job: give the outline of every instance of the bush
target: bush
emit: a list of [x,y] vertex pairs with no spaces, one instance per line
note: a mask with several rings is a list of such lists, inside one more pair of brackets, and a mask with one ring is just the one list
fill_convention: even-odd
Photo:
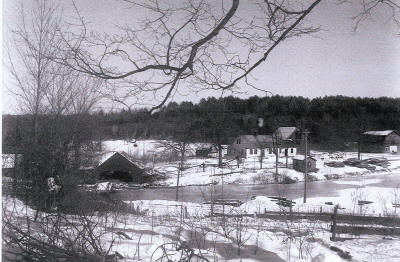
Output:
[[74,189],[64,193],[63,197],[59,200],[59,211],[64,213],[75,214],[79,214],[82,212],[88,213],[88,214],[96,212],[115,212],[128,210],[127,205],[123,202],[119,200],[112,198],[112,193],[108,193],[90,192],[84,190],[78,189]]
[[254,184],[269,184],[273,182],[272,175],[271,173],[258,173],[257,175],[252,177],[252,180]]
[[282,179],[282,183],[285,184],[290,184],[298,182],[297,180],[293,179],[286,175],[284,175]]

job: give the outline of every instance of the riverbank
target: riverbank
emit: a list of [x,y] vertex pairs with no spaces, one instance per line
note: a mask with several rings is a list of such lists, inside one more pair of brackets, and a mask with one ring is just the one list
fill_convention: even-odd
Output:
[[[191,158],[186,161],[185,169],[180,176],[179,186],[184,186],[218,184],[240,184],[251,185],[274,184],[284,184],[300,182],[304,182],[304,174],[293,169],[292,167],[292,158],[287,158],[287,166],[285,158],[280,158],[278,166],[278,175],[275,174],[275,157],[264,158],[261,169],[259,159],[246,159],[238,165],[235,161],[228,162],[223,168],[217,167],[217,159],[211,158],[202,159],[198,158]],[[320,181],[352,177],[374,175],[392,172],[400,169],[400,156],[389,154],[363,154],[363,159],[387,159],[389,166],[381,166],[379,164],[369,164],[365,167],[361,167],[346,165],[336,167],[326,165],[333,162],[340,163],[347,160],[357,158],[357,153],[346,153],[340,152],[331,154],[324,152],[312,152],[313,156],[316,160],[316,165],[317,171],[308,173],[308,181]],[[167,163],[169,164],[158,163],[155,167],[156,171],[164,175],[167,179],[157,182],[157,186],[169,186],[176,187],[177,173],[177,163]]]

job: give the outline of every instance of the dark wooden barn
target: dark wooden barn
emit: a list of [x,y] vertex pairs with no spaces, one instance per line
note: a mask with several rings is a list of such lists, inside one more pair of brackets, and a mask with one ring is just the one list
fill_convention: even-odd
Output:
[[363,133],[361,139],[361,152],[368,153],[398,153],[400,149],[400,134],[393,130],[386,130],[382,131],[368,131]]
[[148,177],[141,163],[133,159],[123,152],[116,152],[113,154],[98,166],[95,170],[96,173],[101,180],[119,180],[125,182],[140,183],[144,183],[148,181]]
[[305,172],[305,164],[306,162],[307,164],[307,170],[310,172],[312,172],[316,170],[316,159],[309,156],[308,155],[307,160],[305,163],[305,158],[304,155],[298,155],[294,157],[293,158],[293,169],[300,172]]

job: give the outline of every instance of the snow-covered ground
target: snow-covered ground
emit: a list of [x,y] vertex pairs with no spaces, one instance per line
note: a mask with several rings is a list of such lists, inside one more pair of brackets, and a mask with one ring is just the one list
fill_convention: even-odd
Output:
[[[215,218],[205,217],[202,211],[207,209],[204,205],[171,201],[137,201],[130,204],[140,208],[142,215],[116,214],[108,216],[114,218],[102,224],[102,230],[108,227],[109,233],[102,233],[101,239],[103,248],[111,254],[118,251],[124,258],[117,261],[155,261],[163,255],[162,246],[170,255],[171,261],[176,261],[182,253],[175,249],[184,242],[195,252],[211,261],[273,261],[322,262],[349,261],[340,257],[337,252],[330,250],[332,246],[349,253],[354,261],[400,261],[400,239],[396,237],[385,237],[374,235],[365,235],[341,242],[334,242],[330,241],[329,223],[314,221],[276,221],[251,217],[231,218]],[[3,197],[3,204],[6,208],[3,214],[8,215],[13,214],[14,218],[29,216],[32,220],[34,211],[30,208],[26,208],[22,202],[11,198]],[[226,213],[244,214],[243,210],[239,208],[230,208]],[[15,220],[16,225],[26,223],[26,219]],[[182,210],[186,207],[188,214],[184,215]],[[251,206],[250,201],[246,206]],[[35,222],[31,221],[31,227]]]
[[[202,144],[189,144],[190,149],[185,162],[185,169],[180,178],[180,186],[195,185],[200,185],[221,182],[223,174],[224,183],[231,184],[266,184],[275,182],[275,155],[269,155],[264,158],[261,170],[259,159],[255,158],[244,159],[238,166],[236,160],[224,159],[225,166],[222,168],[217,168],[218,160],[215,158],[197,158],[193,156],[196,147]],[[370,170],[352,166],[336,167],[332,167],[325,165],[326,162],[341,161],[352,158],[357,158],[357,153],[353,152],[341,152],[331,153],[314,151],[312,154],[317,161],[316,166],[319,171],[310,173],[311,180],[322,180],[335,179],[352,176],[375,174],[394,171],[400,168],[400,155],[386,154],[362,154],[362,159],[375,158],[386,158],[390,164],[388,167],[375,166],[375,170]],[[123,140],[111,140],[103,142],[104,159],[116,151],[123,151],[135,157],[151,156],[155,154],[159,154],[164,150],[161,144],[163,141],[153,140],[138,140],[134,143]],[[279,180],[283,180],[295,182],[299,182],[304,181],[304,174],[295,170],[290,167],[292,163],[292,157],[288,157],[288,164],[289,168],[286,168],[286,158],[282,156],[279,160],[278,171],[280,175]],[[179,164],[176,162],[160,162],[155,163],[154,170],[166,175],[167,179],[161,182],[161,184],[175,186],[177,173]]]
[[[269,156],[263,160],[262,169],[260,169],[260,163],[258,159],[246,159],[237,167],[236,160],[223,160],[228,164],[222,168],[217,167],[218,160],[214,158],[209,158],[205,159],[199,158],[188,158],[185,163],[186,169],[180,179],[180,185],[200,185],[221,182],[223,175],[224,183],[229,184],[261,184],[274,183],[275,163],[275,157]],[[309,172],[310,180],[323,180],[336,179],[346,177],[365,175],[371,175],[392,172],[400,168],[400,155],[382,154],[363,154],[363,159],[372,158],[380,158],[384,157],[389,160],[390,166],[388,167],[375,166],[375,170],[350,166],[338,167],[331,167],[324,165],[325,162],[336,161],[342,161],[347,159],[356,157],[356,153],[350,153],[342,154],[331,159],[328,153],[320,153],[316,155],[318,172]],[[304,181],[304,174],[291,168],[292,158],[288,158],[288,164],[289,168],[286,168],[286,158],[280,158],[278,167],[279,177],[279,181],[285,181],[285,178],[289,178],[293,182],[300,182]],[[167,185],[176,185],[177,163],[157,163],[154,168],[160,172],[166,174],[168,178],[163,182]],[[202,163],[206,164],[203,170]]]
[[[124,202],[141,215],[126,214],[112,215],[112,219],[106,219],[102,230],[108,230],[101,238],[104,249],[119,253],[125,257],[119,261],[155,261],[163,255],[162,246],[176,260],[182,253],[176,249],[184,240],[194,253],[205,257],[210,261],[290,261],[325,262],[346,261],[330,248],[333,246],[350,254],[354,261],[400,261],[400,238],[371,235],[349,236],[353,239],[337,242],[330,241],[329,222],[304,220],[294,221],[279,221],[258,218],[254,216],[225,218],[217,217],[210,217],[211,208],[209,204],[161,200],[135,200]],[[400,185],[378,186],[384,178],[376,175],[394,172],[400,168],[400,155],[380,154],[363,154],[363,159],[369,158],[386,157],[391,164],[386,168],[377,166],[373,171],[363,168],[346,166],[337,168],[324,165],[327,161],[341,161],[356,157],[356,153],[342,153],[330,154],[323,152],[312,152],[317,161],[318,172],[311,173],[312,178],[318,180],[347,177],[355,179],[336,180],[328,182],[352,187],[338,190],[336,196],[307,198],[307,203],[303,204],[303,199],[292,199],[295,203],[292,211],[309,212],[332,212],[334,205],[339,204],[339,213],[398,216],[399,211],[391,204],[400,202]],[[235,161],[223,160],[227,164],[222,168],[217,168],[217,159],[188,157],[185,162],[185,169],[180,179],[180,185],[200,185],[220,182],[235,184],[264,184],[274,182],[275,158],[271,157],[264,159],[261,170],[258,159],[248,159],[237,166]],[[103,142],[104,152],[123,151],[137,157],[161,151],[156,140],[136,141],[136,145],[121,140]],[[225,213],[236,215],[262,213],[266,211],[282,211],[283,208],[267,196],[257,196],[237,207],[227,206],[223,208]],[[26,216],[33,220],[35,211],[14,198],[3,196],[3,216],[15,221],[16,225],[26,223]],[[167,176],[164,184],[175,186],[178,163],[166,163],[160,162],[155,164],[155,169]],[[286,159],[281,157],[279,167],[279,180],[303,181],[303,174],[290,168],[285,168]],[[358,205],[359,200],[373,202],[362,206]],[[222,213],[222,207],[213,207],[213,212]],[[91,218],[99,221],[104,214],[98,214]],[[287,164],[291,165],[290,157]],[[375,175],[371,178],[367,175]]]

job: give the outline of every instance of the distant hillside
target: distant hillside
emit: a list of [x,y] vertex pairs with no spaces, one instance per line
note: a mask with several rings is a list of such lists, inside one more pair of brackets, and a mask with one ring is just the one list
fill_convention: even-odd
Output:
[[[97,112],[89,116],[91,125],[95,127],[93,133],[94,139],[104,139],[151,138],[158,139],[169,138],[184,139],[190,141],[215,142],[216,139],[220,139],[222,143],[229,143],[232,138],[240,134],[268,134],[280,126],[296,126],[303,129],[307,127],[311,132],[311,140],[315,147],[340,150],[344,149],[345,142],[357,141],[359,133],[366,130],[378,130],[393,129],[400,130],[400,98],[357,98],[338,96],[310,99],[299,97],[286,97],[282,96],[264,97],[251,97],[247,99],[242,99],[230,96],[222,99],[211,98],[203,99],[197,104],[189,102],[177,103],[173,102],[164,107],[160,111],[150,115],[147,110],[125,111],[114,113]],[[16,124],[16,116],[3,115],[3,141],[13,136]],[[29,116],[19,116],[21,130],[29,130],[30,126]],[[257,118],[264,118],[264,124],[261,128],[257,126]]]

